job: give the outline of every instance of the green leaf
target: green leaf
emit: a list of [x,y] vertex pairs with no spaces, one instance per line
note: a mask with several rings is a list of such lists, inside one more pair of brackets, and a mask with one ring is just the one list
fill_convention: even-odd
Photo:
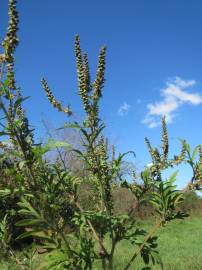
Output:
[[63,127],[55,129],[58,130],[62,130],[68,128],[76,128],[80,129],[84,127],[81,126],[76,122],[72,123],[65,123]]
[[11,190],[7,188],[6,188],[2,190],[0,190],[0,197],[2,197],[7,196],[11,194]]
[[[68,266],[70,266],[69,261],[67,254],[63,251],[59,249],[53,251],[46,256],[45,255],[44,259],[40,265],[39,264],[38,270],[58,270],[69,269]],[[70,269],[72,269],[71,267]]]
[[25,232],[20,235],[16,238],[16,240],[21,239],[22,239],[33,236],[36,237],[44,239],[51,240],[52,238],[44,232],[40,230],[34,230],[26,232]]
[[179,170],[175,171],[169,178],[169,181],[172,185],[176,180],[177,175],[179,172]]
[[199,146],[196,146],[193,151],[191,159],[193,160],[191,161],[194,161],[196,157],[198,150]]
[[27,226],[40,224],[44,224],[46,222],[42,219],[24,219],[22,220],[21,220],[17,222],[16,223],[15,225],[19,227],[24,226],[24,227]]
[[1,131],[0,134],[0,136],[6,136],[10,134],[10,133],[5,131]]

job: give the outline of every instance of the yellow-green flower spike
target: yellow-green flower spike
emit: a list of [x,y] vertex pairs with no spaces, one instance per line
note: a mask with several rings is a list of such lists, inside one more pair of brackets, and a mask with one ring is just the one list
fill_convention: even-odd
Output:
[[98,66],[96,76],[96,78],[93,84],[94,91],[93,98],[94,100],[98,100],[102,95],[102,91],[101,91],[104,85],[105,77],[104,79],[105,71],[105,61],[106,51],[106,47],[102,47],[99,54],[98,61]]
[[19,19],[18,13],[16,9],[16,0],[10,0],[9,3],[9,24],[7,32],[5,37],[2,43],[2,45],[4,49],[4,59],[7,64],[7,78],[9,82],[9,88],[11,89],[15,89],[14,68],[14,57],[13,55],[16,48],[19,42],[17,35]]
[[49,87],[47,81],[43,78],[41,81],[42,85],[47,97],[52,105],[54,106],[52,107],[55,107],[58,111],[63,112],[68,115],[71,115],[72,113],[70,108],[68,107],[63,108],[60,102],[58,102],[52,93],[52,92]]
[[164,163],[168,158],[168,152],[169,150],[168,137],[166,123],[166,118],[165,115],[162,119],[162,142],[163,158]]
[[[75,38],[75,52],[77,68],[77,73],[79,90],[79,94],[81,97],[85,111],[88,112],[90,111],[90,107],[88,93],[88,89],[86,83],[88,80],[89,76],[88,71],[89,71],[88,69],[86,70],[83,65],[83,59],[80,44],[80,39],[78,35]],[[86,62],[86,59],[85,60]]]

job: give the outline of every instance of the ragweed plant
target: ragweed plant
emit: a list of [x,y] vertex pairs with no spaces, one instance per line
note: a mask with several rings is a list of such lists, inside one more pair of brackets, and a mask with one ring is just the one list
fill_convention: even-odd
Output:
[[144,200],[146,194],[154,207],[159,216],[157,223],[145,237],[144,240],[136,251],[127,265],[124,269],[125,270],[129,269],[136,258],[140,254],[143,258],[146,264],[149,260],[149,256],[144,253],[145,248],[150,242],[156,232],[161,226],[165,226],[168,222],[174,219],[183,219],[186,215],[185,213],[178,210],[177,209],[179,205],[183,200],[183,192],[177,190],[177,186],[173,183],[176,181],[177,171],[172,174],[169,179],[164,179],[162,174],[164,170],[171,168],[179,164],[184,161],[185,157],[186,149],[186,142],[182,140],[182,147],[181,151],[179,155],[169,159],[169,144],[165,117],[162,118],[162,144],[160,148],[154,147],[153,148],[150,142],[146,137],[145,141],[148,147],[149,152],[151,156],[152,161],[151,166],[146,166],[145,170],[142,171],[141,175],[142,185],[135,183],[137,182],[129,183],[124,182],[124,186],[128,187],[138,200],[139,201]]
[[[21,232],[15,240],[20,241],[28,237],[40,247],[29,256],[25,258],[31,258],[27,267],[33,268],[32,258],[38,250],[47,253],[38,269],[68,269],[73,270],[94,269],[95,263],[100,263],[102,270],[114,270],[114,255],[119,243],[124,240],[131,242],[136,248],[133,255],[124,268],[126,270],[134,266],[134,260],[140,255],[149,270],[151,264],[161,263],[157,250],[157,238],[154,234],[159,227],[176,218],[183,218],[184,214],[175,210],[182,199],[182,192],[176,189],[174,182],[176,173],[166,180],[162,177],[163,170],[173,167],[185,160],[188,154],[188,163],[193,167],[194,177],[192,183],[196,189],[201,182],[201,175],[202,151],[199,147],[200,159],[198,163],[194,163],[187,145],[185,141],[182,142],[182,149],[180,154],[169,159],[169,146],[165,118],[162,121],[162,144],[161,149],[153,148],[148,139],[146,140],[152,160],[152,167],[146,167],[141,174],[142,186],[136,181],[128,181],[119,178],[122,163],[124,158],[127,154],[135,154],[131,151],[123,154],[116,154],[114,147],[110,156],[108,141],[104,134],[105,125],[100,116],[100,101],[103,95],[103,90],[105,79],[105,68],[106,46],[102,47],[99,54],[97,70],[95,80],[91,79],[87,54],[82,53],[79,36],[75,36],[75,53],[78,83],[78,91],[86,116],[83,121],[66,124],[63,128],[69,127],[78,129],[81,135],[83,144],[82,149],[72,149],[82,161],[86,173],[82,175],[70,172],[58,159],[54,164],[45,160],[44,155],[53,148],[69,147],[67,143],[51,140],[46,144],[36,144],[34,138],[34,131],[30,126],[23,107],[24,98],[20,89],[16,84],[14,62],[14,53],[19,41],[17,35],[19,17],[16,7],[16,0],[9,0],[9,27],[2,44],[2,53],[0,57],[0,109],[3,117],[0,124],[2,140],[0,144],[1,152],[2,179],[0,185],[0,195],[2,200],[12,202],[12,207],[3,209],[4,213],[1,213],[1,235],[2,243],[8,245],[7,240],[13,237],[12,233],[8,233],[7,217],[15,216],[11,223],[15,223],[17,228],[21,228]],[[159,220],[152,230],[148,232],[139,227],[129,213],[122,215],[115,214],[114,207],[113,191],[118,177],[121,185],[129,189],[140,202],[145,199],[145,194],[149,197],[159,215]],[[41,82],[47,97],[54,108],[63,113],[68,117],[72,115],[72,110],[68,104],[65,108],[56,98],[44,77]],[[87,179],[93,192],[93,207],[85,210],[79,200],[79,194],[86,179]],[[20,262],[17,257],[13,255],[17,264],[24,270],[26,266]]]
[[[85,163],[88,176],[94,188],[95,196],[94,209],[91,211],[84,211],[78,201],[79,200],[75,200],[75,205],[78,211],[75,214],[74,220],[75,224],[81,228],[79,231],[80,237],[84,235],[92,243],[91,247],[93,251],[95,247],[96,242],[100,250],[93,259],[101,260],[103,269],[113,269],[113,261],[114,253],[117,243],[133,234],[128,232],[131,228],[131,222],[128,217],[115,216],[113,212],[113,205],[112,192],[114,181],[120,169],[121,162],[124,156],[120,154],[117,158],[109,159],[107,145],[107,141],[104,137],[102,132],[105,127],[99,116],[99,102],[102,96],[102,91],[104,82],[105,60],[105,55],[106,49],[104,46],[100,51],[98,62],[98,66],[95,80],[91,83],[87,54],[82,54],[79,37],[76,35],[75,42],[75,52],[77,68],[79,94],[81,98],[86,115],[86,119],[81,124],[75,123],[72,125],[68,125],[79,129],[83,138],[83,152],[77,149],[73,149],[78,155]],[[111,244],[110,250],[107,249],[104,243],[106,237],[110,236]],[[136,230],[136,236],[143,233]]]
[[[190,146],[186,141],[185,146],[185,154],[186,154],[185,158],[185,162],[190,165],[193,175],[186,188],[185,187],[185,191],[190,190],[198,190],[200,191],[202,187],[202,146],[200,145],[196,146],[191,154],[191,148]],[[198,153],[198,161],[196,160],[197,156]]]

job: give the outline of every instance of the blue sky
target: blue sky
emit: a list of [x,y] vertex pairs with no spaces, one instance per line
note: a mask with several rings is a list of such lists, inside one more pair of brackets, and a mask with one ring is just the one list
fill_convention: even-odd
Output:
[[[107,126],[106,131],[112,143],[116,144],[119,151],[135,150],[137,157],[135,161],[140,167],[150,161],[144,141],[144,137],[148,136],[155,145],[160,143],[160,131],[159,120],[162,114],[167,115],[171,149],[171,154],[179,152],[178,137],[187,139],[192,146],[201,143],[202,87],[202,78],[201,74],[202,66],[202,2],[198,0],[169,0],[165,1],[127,0],[123,1],[107,0],[100,1],[90,0],[62,0],[58,1],[42,0],[20,0],[18,6],[21,19],[19,35],[21,43],[16,52],[16,73],[18,84],[22,87],[24,95],[32,97],[25,104],[32,124],[38,129],[37,136],[43,136],[44,132],[40,119],[44,118],[56,126],[61,126],[65,118],[50,106],[40,85],[40,79],[44,76],[48,81],[55,95],[64,105],[70,104],[74,112],[78,117],[82,117],[81,103],[76,93],[77,89],[76,72],[74,54],[74,36],[78,33],[81,38],[81,43],[83,50],[88,52],[92,74],[95,74],[98,52],[101,45],[107,45],[106,78],[101,114]],[[0,38],[4,36],[7,23],[7,0],[0,0]],[[183,186],[190,177],[190,171],[183,168],[178,180],[179,185]]]

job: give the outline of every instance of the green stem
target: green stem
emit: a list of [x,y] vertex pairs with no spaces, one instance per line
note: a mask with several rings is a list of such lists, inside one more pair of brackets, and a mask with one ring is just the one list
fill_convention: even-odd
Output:
[[115,238],[113,238],[112,241],[112,245],[111,250],[108,261],[109,261],[109,270],[112,270],[113,269],[113,265],[114,253],[117,242]]
[[138,249],[137,249],[132,257],[128,263],[125,267],[124,270],[128,270],[131,266],[133,262],[136,258],[141,252],[147,242],[158,229],[162,224],[164,220],[162,218],[151,230],[147,236],[145,237],[143,242]]
[[[102,240],[98,235],[94,227],[89,219],[87,219],[87,222],[92,232],[94,238],[98,243],[100,247],[102,252],[103,252],[104,256],[109,256],[109,255],[104,245]],[[77,207],[80,211],[82,213],[84,213],[84,210],[83,209],[78,202],[75,202],[75,203]]]

